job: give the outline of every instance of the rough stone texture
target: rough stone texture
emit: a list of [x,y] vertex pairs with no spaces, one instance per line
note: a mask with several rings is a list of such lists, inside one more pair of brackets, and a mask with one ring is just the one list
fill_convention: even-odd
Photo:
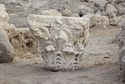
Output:
[[117,14],[117,9],[111,4],[107,4],[106,7],[106,15],[110,18],[115,18]]
[[28,27],[26,20],[26,18],[29,13],[33,13],[33,11],[31,5],[31,0],[5,0],[7,1],[3,0],[0,0],[0,3],[2,3],[6,6],[7,10],[8,13],[10,18],[9,21],[10,23],[15,25],[17,27]]
[[80,10],[79,11],[79,17],[86,16],[84,15],[94,14],[93,8],[92,10],[90,7],[82,6]]
[[123,81],[125,82],[124,76],[125,78],[125,22],[122,26],[120,33],[118,34],[116,38],[119,48],[119,54],[118,52],[119,56],[119,65],[120,63],[119,67],[120,65],[120,70],[123,72],[121,73]]
[[121,64],[123,60],[121,59],[124,57],[124,53],[123,55],[125,48],[124,49],[125,37],[125,30],[123,30],[117,35],[116,40],[117,41],[119,48],[119,56],[120,54],[119,58],[120,64]]
[[9,19],[8,12],[7,14],[6,9],[4,5],[2,4],[0,4],[0,63],[7,63],[12,61],[14,56],[14,50],[10,42],[9,43],[9,39],[5,30],[5,28],[8,28],[8,23],[7,23]]
[[116,8],[113,6],[115,5],[109,4],[106,5],[106,10],[105,15],[108,16],[110,25],[113,26],[114,26],[118,25],[119,19],[117,17],[117,13],[118,13]]
[[89,25],[91,27],[98,26],[102,26],[103,28],[107,28],[109,25],[109,20],[107,16],[103,16],[99,14],[94,14],[96,15],[92,14],[89,14],[84,16],[85,18],[89,18],[90,19],[89,22],[90,20]]
[[118,18],[117,21],[119,26],[121,27],[125,22],[125,15],[121,15],[123,16],[116,17]]
[[118,18],[113,18],[109,20],[110,22],[111,27],[112,26],[116,26],[118,23]]
[[62,14],[62,16],[69,16],[67,17],[73,16],[73,14],[69,9],[65,9],[61,12]]
[[53,70],[65,70],[69,69],[74,70],[80,68],[81,64],[81,60],[82,56],[84,53],[85,47],[88,37],[89,23],[89,19],[85,18],[65,17],[49,16],[35,15],[29,15],[28,18],[28,22],[30,26],[30,28],[32,32],[36,37],[39,43],[39,49],[44,62],[45,62],[46,67]]
[[37,45],[32,33],[30,32],[29,28],[17,28],[13,25],[12,24],[10,25],[11,24],[6,24],[6,26],[5,30],[9,38],[8,38],[15,50],[18,56],[19,51],[21,54],[21,52],[25,53],[29,52],[33,54],[34,54],[38,53],[37,49]]
[[124,50],[125,48],[124,49],[125,44],[124,46],[125,42],[125,22],[122,26],[120,33],[116,36],[118,37],[116,37],[119,48],[120,51]]
[[91,0],[88,2],[92,2],[95,6],[96,7],[99,9],[97,10],[104,11],[105,7],[105,6],[107,3],[107,1],[105,0]]
[[[109,20],[107,16],[95,15],[94,16],[96,23],[97,26],[102,26],[103,28],[107,28],[109,25]],[[94,20],[93,19],[93,21],[94,21]]]
[[119,67],[121,71],[121,78],[124,83],[125,81],[125,50],[123,50],[119,52],[119,61],[120,67]]
[[4,29],[5,25],[4,27],[5,23],[4,25],[3,21],[0,21],[0,63],[7,63],[12,61],[14,56],[14,50],[11,44],[10,45],[9,39],[5,31],[5,27]]
[[125,13],[125,6],[124,6],[120,4],[116,5],[116,9],[117,9],[119,17],[121,15],[124,15]]
[[[7,12],[8,12],[10,17],[9,22],[15,25],[16,27],[21,28],[28,28],[28,22],[27,24],[26,17],[30,14],[50,15],[59,15],[60,17],[60,13],[62,16],[73,17],[77,17],[86,15],[91,14],[95,14],[99,13],[104,16],[108,16],[110,21],[110,25],[116,26],[118,23],[118,22],[116,18],[124,14],[125,5],[124,0],[5,0],[0,0],[0,3],[4,3],[5,4],[7,8]],[[58,14],[57,13],[58,11]]]
[[[33,54],[37,53],[37,45],[35,40],[32,34],[29,29],[30,28],[19,28],[21,29],[16,29],[15,31],[16,35],[14,37],[10,38],[10,41],[14,48],[19,51],[21,52],[21,51],[25,53],[28,52],[35,53]],[[12,31],[10,31],[14,33],[13,34],[15,33]]]
[[117,4],[120,3],[124,3],[125,1],[123,0],[114,0],[116,4],[117,2]]
[[27,21],[26,20],[26,16],[22,16],[22,14],[12,13],[13,14],[9,14],[10,20],[9,18],[9,23],[13,24],[18,28],[23,28],[28,27]]
[[125,20],[125,15],[122,15],[111,19],[109,19],[111,27],[112,26],[120,26],[120,27],[124,24]]
[[[16,28],[13,24],[9,24],[8,22],[9,18],[8,13],[7,14],[6,9],[4,5],[2,4],[0,4],[0,24],[1,28],[4,28],[4,32],[5,32],[7,36],[4,38],[11,43],[12,44],[8,44],[8,42],[5,44],[4,45],[7,45],[4,47],[8,46],[8,47],[12,45],[15,51],[14,53],[12,50],[12,54],[13,53],[17,55],[22,52],[22,53],[26,53],[30,52],[30,53],[34,54],[38,52],[36,48],[37,48],[37,45],[35,40],[32,34],[29,29],[30,28]],[[9,54],[11,58],[12,61],[13,55],[11,57],[11,54]],[[11,53],[11,50],[10,48],[10,51],[7,52]],[[0,38],[0,40],[3,39],[3,38]],[[3,30],[0,31],[3,32]],[[3,41],[2,43],[3,45]],[[6,49],[8,50],[8,48]],[[2,57],[1,59],[3,59]],[[9,61],[9,58],[8,59]]]
[[53,9],[49,10],[41,11],[42,16],[43,15],[47,15],[56,16],[62,16],[61,13],[59,13],[56,9]]
[[8,21],[9,20],[9,16],[7,12],[6,13],[6,9],[4,5],[2,4],[0,4],[0,19],[2,19],[4,21]]
[[10,18],[9,22],[13,24],[17,27],[28,27],[28,25],[26,21],[26,19],[27,15],[32,14],[42,14],[42,11],[48,10],[55,9],[59,12],[62,13],[63,10],[63,12],[68,11],[64,9],[68,9],[68,10],[72,12],[70,13],[78,13],[78,9],[80,4],[78,3],[79,1],[76,2],[76,0],[5,0],[7,1],[3,0],[0,0],[0,3],[4,3],[5,4],[7,8],[7,12],[9,13],[10,17]]

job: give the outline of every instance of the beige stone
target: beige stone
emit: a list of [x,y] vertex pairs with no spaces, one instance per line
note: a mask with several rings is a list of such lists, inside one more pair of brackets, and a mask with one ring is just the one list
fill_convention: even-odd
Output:
[[41,53],[42,58],[43,56],[43,61],[44,61],[47,68],[54,70],[68,70],[68,69],[72,70],[79,69],[81,66],[81,59],[85,50],[85,46],[87,42],[89,33],[89,19],[87,18],[68,17],[52,16],[34,15],[29,15],[27,19],[30,26],[30,28],[34,35],[37,39],[39,45],[39,49]]
[[1,21],[1,25],[2,25],[8,37],[8,39],[12,45],[18,56],[18,52],[24,53],[22,52],[26,53],[30,52],[30,53],[34,54],[38,53],[37,49],[37,45],[34,37],[33,36],[33,35],[30,30],[29,28],[17,28],[12,24],[10,24],[4,21]]
[[61,16],[61,12],[60,14],[56,9],[51,9],[49,10],[41,11],[42,16],[43,15],[56,16]]
[[15,53],[13,48],[10,42],[9,43],[9,39],[6,32],[5,31],[4,25],[6,24],[2,23],[5,21],[0,21],[0,63],[5,63],[12,62],[12,61],[14,57],[14,53]]
[[72,12],[68,9],[64,9],[62,12],[63,17],[64,16],[68,16],[68,17],[72,16]]
[[104,28],[107,28],[109,25],[109,20],[107,16],[104,16],[96,14],[90,14],[86,15],[83,17],[87,18],[91,19],[89,21],[89,26],[91,27],[96,26],[100,26]]
[[125,15],[123,15],[113,18],[111,18],[109,19],[110,23],[110,25],[115,26],[120,26],[120,27],[124,24],[125,20]]
[[117,14],[117,9],[111,4],[107,4],[106,7],[106,15],[110,18],[116,18]]
[[8,21],[9,20],[9,16],[7,12],[6,11],[6,7],[2,4],[0,4],[0,19],[2,19],[4,21]]
[[29,28],[12,28],[14,29],[10,28],[6,30],[9,31],[7,33],[9,37],[9,39],[12,45],[17,52],[19,51],[22,52],[26,53],[29,52],[33,54],[37,54],[38,53],[37,49],[37,45],[32,33],[30,32]]

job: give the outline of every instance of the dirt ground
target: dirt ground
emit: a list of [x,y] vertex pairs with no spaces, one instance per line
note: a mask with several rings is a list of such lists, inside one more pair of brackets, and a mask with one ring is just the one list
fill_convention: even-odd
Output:
[[[18,58],[18,56],[16,57],[15,58],[14,62],[9,64],[0,64],[0,84],[123,84],[121,83],[120,82],[120,73],[117,62],[118,57],[117,54],[117,48],[118,50],[117,44],[113,43],[112,41],[115,37],[115,35],[119,32],[119,28],[111,28],[107,29],[97,28],[93,28],[91,29],[90,30],[90,37],[86,48],[86,52],[83,58],[83,69],[76,71],[70,71],[62,72],[64,71],[55,72],[51,72],[44,69],[42,63],[38,62],[33,62],[34,60],[33,61],[27,58]],[[35,58],[38,59],[38,58],[39,57]]]

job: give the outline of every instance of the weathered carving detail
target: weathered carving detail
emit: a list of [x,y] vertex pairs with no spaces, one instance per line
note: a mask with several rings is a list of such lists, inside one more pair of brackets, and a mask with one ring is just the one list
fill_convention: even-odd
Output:
[[89,22],[87,18],[83,18],[69,17],[51,16],[35,15],[29,15],[28,18],[28,24],[29,22],[31,32],[35,35],[36,38],[39,43],[39,48],[38,48],[40,52],[44,62],[45,62],[46,67],[53,70],[66,70],[70,69],[73,70],[78,69],[81,67],[80,62],[81,64],[81,59],[84,53],[86,43],[88,38]]
[[11,43],[15,49],[16,51],[25,52],[30,52],[35,54],[36,52],[37,54],[37,49],[36,51],[37,45],[32,33],[30,32],[29,28],[18,28],[12,29],[12,28],[7,30],[10,31],[7,33],[11,35],[9,36],[13,36],[9,38],[9,39]]

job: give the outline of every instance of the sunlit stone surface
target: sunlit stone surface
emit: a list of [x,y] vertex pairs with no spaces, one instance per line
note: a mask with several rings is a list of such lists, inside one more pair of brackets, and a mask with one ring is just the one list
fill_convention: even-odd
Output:
[[40,53],[42,57],[44,62],[45,62],[46,68],[50,69],[51,70],[75,70],[81,68],[81,63],[82,57],[84,53],[86,44],[88,39],[89,33],[89,19],[85,18],[70,17],[52,16],[34,15],[29,15],[27,19],[28,23],[29,23],[31,32],[33,33],[36,38],[37,42],[38,42],[39,46],[38,48]]

